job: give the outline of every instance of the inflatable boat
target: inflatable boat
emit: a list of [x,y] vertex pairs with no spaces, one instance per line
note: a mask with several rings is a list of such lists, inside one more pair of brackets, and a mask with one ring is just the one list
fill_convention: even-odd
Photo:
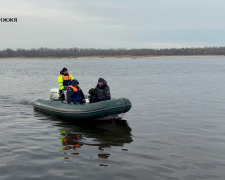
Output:
[[[43,112],[57,116],[79,119],[87,119],[106,120],[113,119],[118,117],[118,115],[123,114],[129,111],[130,110],[132,105],[130,100],[126,98],[121,98],[104,101],[95,103],[88,103],[81,105],[73,105],[62,103],[61,101],[57,101],[58,97],[57,93],[53,92],[59,90],[55,89],[54,91],[50,89],[50,100],[39,99],[34,102],[34,108]],[[88,99],[85,100],[88,102]]]

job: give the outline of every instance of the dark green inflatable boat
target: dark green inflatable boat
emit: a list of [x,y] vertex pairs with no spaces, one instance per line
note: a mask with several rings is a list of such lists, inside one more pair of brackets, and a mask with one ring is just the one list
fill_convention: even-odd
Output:
[[41,111],[54,115],[59,116],[71,118],[82,119],[89,119],[106,120],[113,119],[117,117],[119,116],[117,115],[123,114],[129,111],[130,110],[132,105],[130,100],[126,98],[119,98],[117,99],[110,100],[94,103],[87,103],[83,105],[75,105],[65,104],[59,101],[54,101],[39,99],[34,102],[34,108]]

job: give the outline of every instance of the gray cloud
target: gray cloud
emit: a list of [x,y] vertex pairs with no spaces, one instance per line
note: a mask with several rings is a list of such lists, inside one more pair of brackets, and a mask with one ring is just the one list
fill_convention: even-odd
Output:
[[[59,48],[79,47],[84,48],[88,47],[99,48],[118,48],[122,47],[129,48],[145,48],[154,48],[198,46],[223,45],[219,37],[225,35],[225,26],[222,22],[222,18],[225,14],[224,8],[225,2],[221,0],[169,0],[132,0],[128,1],[110,0],[88,0],[84,1],[80,0],[75,1],[71,0],[36,0],[32,1],[28,0],[6,1],[0,0],[1,5],[0,10],[0,17],[14,17],[18,18],[18,23],[6,23],[0,22],[0,49],[11,48],[33,48],[44,47]],[[204,37],[201,35],[201,31],[206,32]],[[206,38],[212,34],[215,38]],[[221,32],[215,36],[216,31]]]

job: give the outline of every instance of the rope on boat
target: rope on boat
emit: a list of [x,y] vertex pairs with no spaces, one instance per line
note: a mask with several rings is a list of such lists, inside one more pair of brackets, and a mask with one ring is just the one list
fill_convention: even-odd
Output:
[[125,107],[125,103],[123,99],[124,98],[120,98],[123,102],[123,112],[122,110],[121,115],[124,111]]
[[125,115],[125,113],[121,114],[119,117],[121,121]]

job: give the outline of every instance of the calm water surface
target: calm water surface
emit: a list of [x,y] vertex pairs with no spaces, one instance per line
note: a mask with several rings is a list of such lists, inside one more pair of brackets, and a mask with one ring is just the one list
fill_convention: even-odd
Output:
[[[0,167],[0,180],[26,180],[31,179],[44,180],[91,179],[95,180],[160,179],[182,180],[209,179],[225,179],[225,116],[224,111],[225,93],[225,58],[170,58],[166,59],[132,59],[70,60],[0,60],[0,67]],[[96,85],[98,78],[102,77],[107,80],[114,98],[123,97],[129,98],[133,105],[131,110],[124,117],[122,121],[93,122],[74,122],[51,116],[33,110],[32,102],[39,98],[49,99],[49,89],[57,86],[57,79],[60,71],[64,66],[68,68],[69,72],[78,80],[83,91],[87,94],[88,90]]]

